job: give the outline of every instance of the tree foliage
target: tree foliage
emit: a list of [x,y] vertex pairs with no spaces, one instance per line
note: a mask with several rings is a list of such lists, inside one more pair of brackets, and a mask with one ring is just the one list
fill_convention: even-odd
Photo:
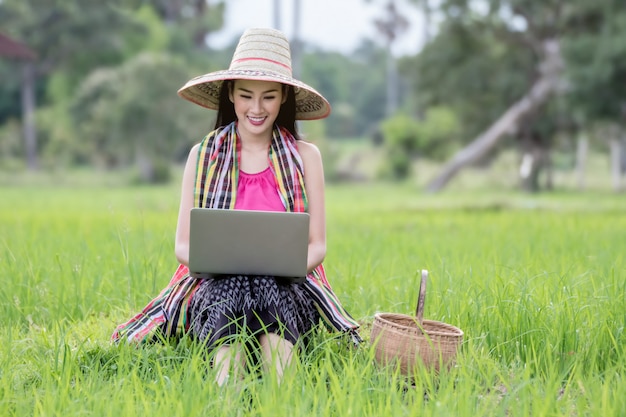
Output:
[[[210,113],[201,113],[176,96],[175,92],[188,78],[201,72],[207,60],[205,54],[196,54],[199,58],[183,63],[180,56],[190,56],[199,48],[191,40],[193,36],[190,21],[201,22],[207,31],[221,25],[221,17],[209,17],[209,11],[205,8],[202,16],[186,17],[185,10],[179,10],[174,24],[167,25],[161,10],[138,0],[117,0],[106,2],[70,0],[57,4],[42,4],[34,0],[5,0],[0,3],[0,21],[5,31],[28,44],[37,54],[36,66],[39,90],[37,118],[40,146],[45,166],[92,163],[105,167],[121,167],[139,163],[141,179],[155,180],[155,167],[167,165],[172,159],[179,158],[191,141],[191,126],[196,127],[195,136],[209,129]],[[2,104],[19,92],[19,79],[12,68],[4,62],[0,69],[8,72],[11,82],[0,87],[0,121],[19,114],[19,100],[14,100],[4,108]],[[219,3],[215,10],[224,10]],[[14,146],[2,148],[14,151]]]
[[[541,74],[542,40],[558,39],[566,63],[564,92],[538,111],[528,113],[518,129],[508,133],[522,149],[530,145],[550,148],[564,130],[573,131],[597,122],[624,123],[626,62],[626,13],[621,0],[483,0],[413,0],[417,7],[428,7],[430,17],[441,22],[435,37],[415,56],[401,61],[401,114],[385,121],[387,50],[367,39],[352,55],[324,51],[304,44],[300,78],[328,97],[334,112],[322,122],[328,138],[371,137],[375,131],[385,135],[391,161],[416,156],[440,160],[448,157],[451,152],[471,140],[528,91]],[[113,0],[101,3],[95,0],[70,0],[48,3],[35,0],[1,0],[0,19],[2,31],[28,44],[37,52],[38,96],[37,126],[44,165],[87,163],[111,168],[139,164],[147,167],[183,157],[186,149],[211,127],[212,114],[180,99],[174,93],[188,77],[227,67],[236,44],[220,49],[211,48],[211,33],[221,27],[227,3],[201,0]],[[0,61],[0,157],[17,154],[16,120],[20,114],[18,72],[13,62]],[[400,146],[402,136],[413,138]]]
[[434,160],[441,160],[449,154],[450,150],[456,147],[459,136],[459,124],[454,113],[448,107],[431,107],[425,114],[423,118],[419,120],[404,113],[399,113],[381,122],[381,130],[387,156],[386,163],[383,169],[382,176],[397,179],[404,179],[408,177],[414,160],[418,157],[422,157]]
[[90,139],[77,150],[83,158],[109,168],[137,164],[142,180],[149,181],[168,178],[162,167],[159,175],[157,164],[165,167],[173,155],[180,155],[199,139],[200,132],[209,131],[211,124],[210,113],[183,101],[173,94],[188,78],[189,74],[183,62],[168,54],[143,53],[116,68],[95,70],[81,85],[74,99],[72,107],[72,114],[79,137]]
[[[56,71],[63,71],[76,81],[97,66],[118,64],[133,51],[128,51],[129,45],[126,41],[127,36],[148,35],[144,26],[135,21],[125,10],[137,2],[130,0],[112,0],[104,3],[96,0],[68,0],[61,2],[45,2],[33,0],[3,0],[0,4],[0,26],[10,35],[27,43],[37,54],[37,65],[40,76]],[[138,50],[145,45],[137,45]]]
[[626,34],[626,14],[622,3],[616,0],[599,0],[595,2],[553,0],[538,2],[530,0],[489,0],[485,2],[466,0],[446,0],[441,2],[440,11],[445,18],[438,35],[417,57],[407,60],[403,66],[405,73],[413,79],[416,94],[422,106],[443,103],[451,105],[459,115],[470,139],[484,128],[504,109],[523,94],[538,75],[541,52],[538,43],[543,39],[557,38],[561,43],[566,63],[569,95],[578,105],[578,112],[588,113],[590,118],[602,113],[616,117],[625,93],[623,84],[618,81],[623,76],[626,57],[626,45],[620,41]]
[[302,77],[304,81],[308,81],[330,101],[333,111],[327,121],[327,134],[334,138],[357,137],[371,134],[385,115],[385,64],[384,51],[367,42],[351,56],[315,50],[309,50],[303,58],[303,70]]
[[[2,0],[0,4],[0,22],[5,32],[25,42],[37,52],[37,118],[38,146],[44,167],[72,164],[93,164],[103,167],[122,167],[137,163],[140,155],[155,160],[146,166],[158,164],[157,158],[178,160],[186,147],[210,128],[211,113],[197,109],[176,97],[175,92],[189,77],[228,67],[235,44],[219,50],[211,47],[211,33],[221,27],[226,3],[201,0],[160,0],[153,2],[138,0],[113,0],[105,3],[92,0],[69,0],[56,4],[44,4],[36,0]],[[305,44],[301,78],[312,85],[328,98],[334,108],[331,116],[323,121],[328,137],[350,138],[373,134],[385,113],[385,50],[371,42],[365,42],[352,56],[320,50]],[[0,157],[19,156],[16,152],[14,129],[7,120],[20,117],[19,91],[20,79],[12,64],[1,61],[0,74],[6,82],[0,86],[0,125],[5,124],[6,133]],[[148,152],[149,145],[154,145],[154,152]],[[183,126],[195,126],[195,132]],[[149,143],[144,138],[151,135]]]
[[565,46],[565,52],[568,59],[569,99],[578,124],[595,120],[610,121],[626,124],[626,52],[626,43],[622,41],[626,38],[626,11],[622,2],[605,0],[597,2],[594,7],[587,5],[584,13],[572,17],[572,24],[576,29],[583,25],[589,30],[573,30]]
[[[550,98],[547,104],[532,109],[508,131],[508,135],[515,139],[524,152],[540,150],[542,154],[547,154],[560,132],[579,129],[599,118],[609,118],[615,123],[624,122],[624,87],[618,80],[624,76],[624,61],[626,53],[623,43],[615,41],[626,34],[623,4],[615,0],[600,0],[596,2],[552,0],[540,2],[529,0],[444,0],[439,2],[438,13],[444,20],[436,37],[418,56],[405,61],[402,67],[406,75],[412,78],[416,96],[422,109],[435,105],[445,104],[455,111],[463,127],[464,141],[476,145],[474,139],[480,136],[508,109],[536,85],[546,71],[542,66],[549,61],[545,46],[553,44],[559,48],[565,69],[562,73],[559,94]],[[548,157],[542,155],[540,159],[548,161]]]

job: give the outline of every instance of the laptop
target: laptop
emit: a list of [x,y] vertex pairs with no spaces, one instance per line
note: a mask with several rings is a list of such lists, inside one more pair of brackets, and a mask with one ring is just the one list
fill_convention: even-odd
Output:
[[309,232],[309,213],[303,213],[201,208],[192,208],[190,215],[189,271],[192,276],[200,278],[219,278],[224,275],[268,275],[294,282],[302,282],[306,279]]

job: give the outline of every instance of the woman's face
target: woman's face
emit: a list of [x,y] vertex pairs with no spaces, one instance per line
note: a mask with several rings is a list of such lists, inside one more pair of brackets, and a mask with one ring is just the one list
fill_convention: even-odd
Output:
[[286,100],[282,84],[275,82],[248,80],[235,80],[229,93],[229,97],[234,106],[235,111],[238,121],[238,128],[241,134],[260,135],[271,133],[275,121],[279,113],[281,104]]

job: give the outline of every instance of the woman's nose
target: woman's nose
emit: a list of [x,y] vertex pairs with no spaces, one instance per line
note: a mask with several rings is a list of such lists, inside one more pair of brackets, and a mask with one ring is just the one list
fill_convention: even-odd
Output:
[[262,108],[262,104],[261,99],[256,99],[252,100],[252,110],[254,111],[258,111]]

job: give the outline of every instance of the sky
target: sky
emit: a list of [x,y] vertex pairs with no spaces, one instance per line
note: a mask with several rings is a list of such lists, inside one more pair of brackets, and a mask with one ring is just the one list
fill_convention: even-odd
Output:
[[[378,43],[383,46],[384,42],[377,33],[373,22],[377,17],[382,16],[383,6],[387,2],[382,0],[374,0],[367,2],[363,0],[301,0],[302,12],[300,34],[304,41],[326,50],[350,53],[365,39],[378,39]],[[238,39],[242,32],[249,27],[274,27],[273,0],[227,0],[226,5],[225,26],[221,31],[213,33],[209,40],[215,48],[225,47]],[[407,6],[406,1],[400,0],[397,7],[410,23],[410,28],[398,39],[393,48],[394,56],[413,55],[422,48],[422,18],[418,10],[413,6]],[[293,0],[279,0],[281,5],[281,30],[291,39],[293,32]]]

